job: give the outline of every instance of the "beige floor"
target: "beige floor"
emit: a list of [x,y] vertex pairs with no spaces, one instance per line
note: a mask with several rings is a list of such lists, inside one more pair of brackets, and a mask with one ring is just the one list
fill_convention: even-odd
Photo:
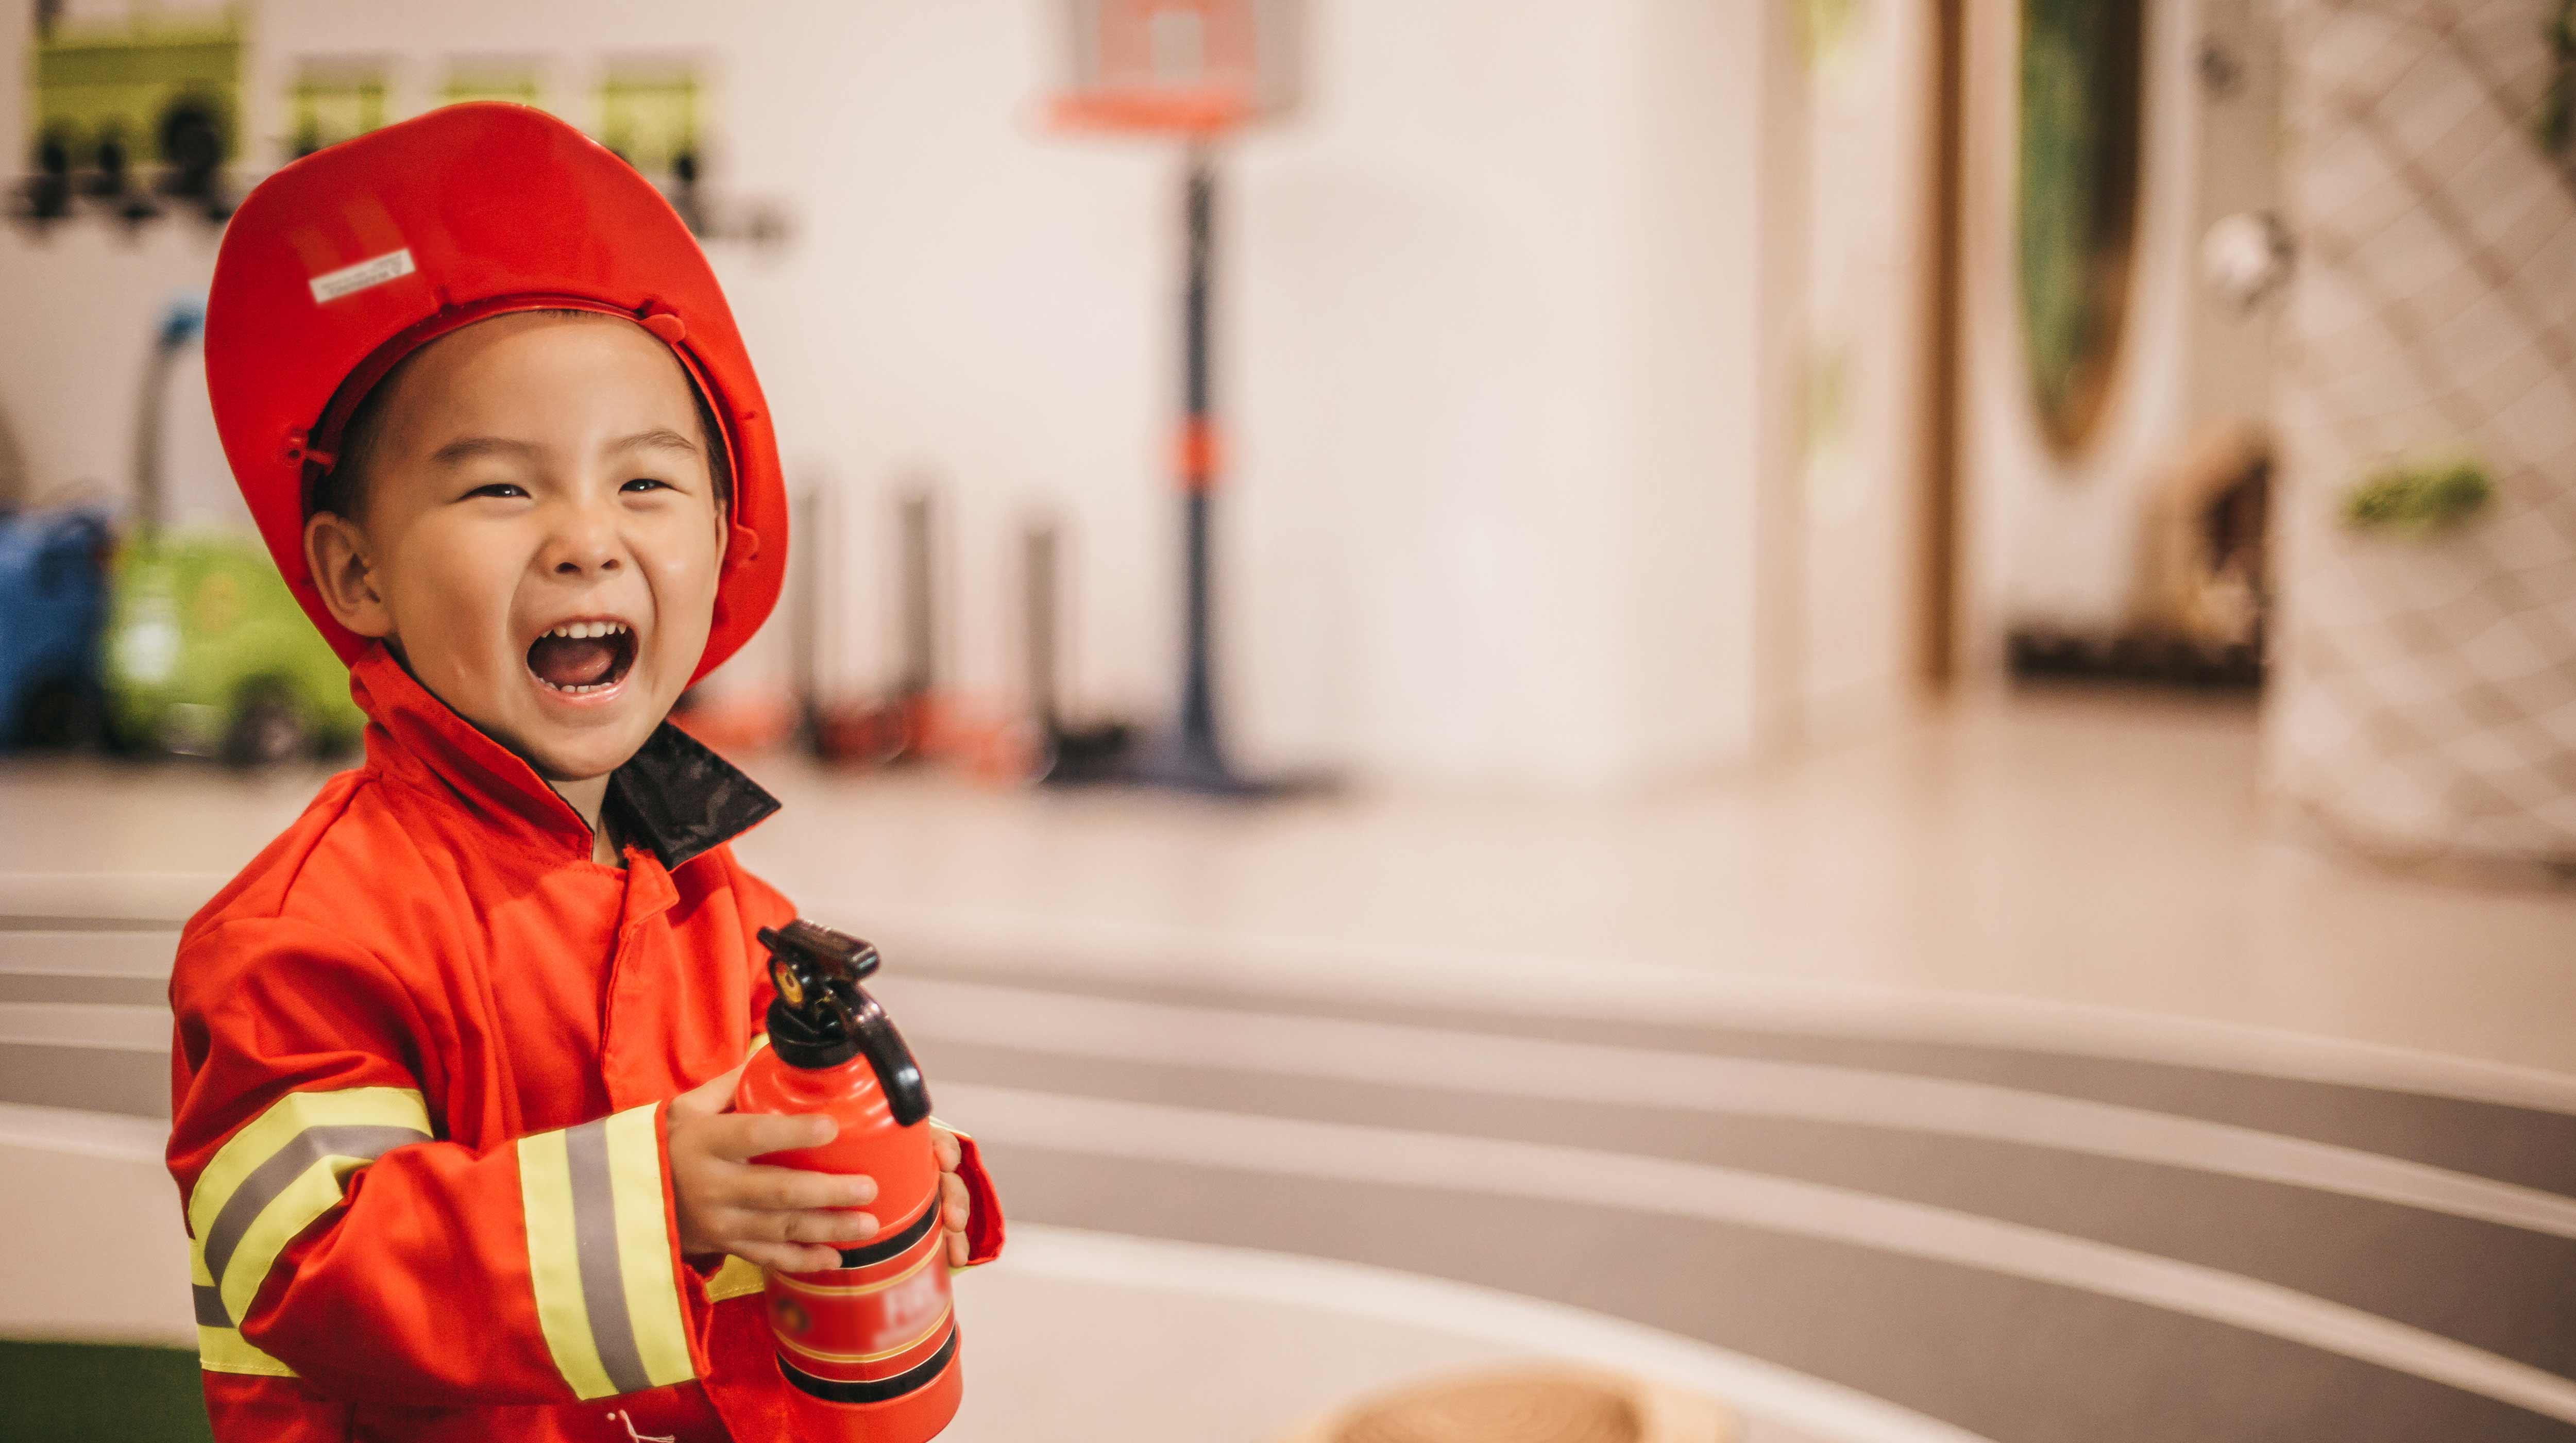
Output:
[[[1572,989],[1710,998],[1834,1019],[1886,1011],[1973,1027],[2037,1013],[2042,1031],[2125,1033],[2142,1019],[2269,1029],[2576,1075],[2576,889],[2475,888],[2335,860],[2280,837],[2258,805],[2253,715],[2242,707],[2147,699],[2052,695],[1980,701],[1881,737],[1762,772],[1615,802],[1361,794],[1248,809],[1132,794],[992,791],[944,775],[831,775],[789,756],[748,763],[789,805],[742,844],[743,854],[818,917],[889,939],[988,940],[1083,965],[1160,957],[1199,976],[1233,969],[1441,992],[1523,987],[1552,974]],[[0,901],[14,911],[183,916],[310,796],[311,774],[235,777],[211,768],[17,761],[0,771]]]

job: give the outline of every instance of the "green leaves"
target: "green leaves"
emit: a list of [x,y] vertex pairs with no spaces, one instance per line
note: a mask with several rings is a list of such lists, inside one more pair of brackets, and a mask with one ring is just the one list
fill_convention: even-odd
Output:
[[2576,142],[2576,0],[2561,0],[2557,15],[2547,25],[2544,32],[2552,50],[2555,70],[2534,122],[2536,138],[2550,155],[2565,157]]
[[2427,533],[2455,526],[2483,508],[2492,496],[2493,484],[2481,465],[2464,460],[2444,463],[2395,466],[2377,472],[2353,488],[2346,498],[2344,511],[2346,522],[2357,529]]

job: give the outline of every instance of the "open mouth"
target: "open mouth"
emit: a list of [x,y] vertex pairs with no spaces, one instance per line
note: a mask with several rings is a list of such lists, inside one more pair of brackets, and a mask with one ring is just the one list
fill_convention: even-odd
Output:
[[632,666],[636,650],[635,634],[623,623],[612,621],[574,621],[556,626],[530,645],[525,661],[531,673],[549,688],[570,695],[597,693],[618,685]]

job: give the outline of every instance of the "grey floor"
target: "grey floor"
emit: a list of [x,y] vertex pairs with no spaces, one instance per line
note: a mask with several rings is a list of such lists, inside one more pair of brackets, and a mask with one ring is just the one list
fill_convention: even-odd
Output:
[[[2095,1287],[1929,1254],[1912,1231],[1957,1216],[1987,1220],[2286,1291],[2315,1313],[2346,1309],[2552,1380],[2576,1377],[2576,1228],[2557,1233],[2306,1185],[1985,1137],[1732,1111],[1729,1098],[1676,1091],[1664,1102],[1582,1100],[1580,1067],[1538,1096],[1375,1079],[1400,1060],[1370,1056],[1371,1027],[1457,1052],[1574,1043],[1573,1062],[1745,1060],[1870,1079],[1885,1091],[1975,1083],[2007,1111],[2032,1099],[2071,1099],[2330,1146],[2343,1160],[2393,1159],[2550,1198],[2576,1198],[2576,1119],[2554,1112],[2208,1069],[2012,1050],[1440,1008],[1333,1004],[1236,985],[1121,984],[980,955],[914,948],[882,990],[961,1122],[985,1136],[1018,1220],[1339,1259],[1491,1287],[1637,1321],[1847,1386],[2002,1443],[2168,1439],[2504,1440],[2576,1437],[2568,1421],[2438,1377],[2451,1356],[2429,1345],[2380,1360]],[[1784,1180],[1918,1208],[1852,1231],[1784,1226],[1684,1206],[1604,1176],[1597,1197],[1540,1196],[1469,1158],[1451,1178],[1419,1138],[1517,1146],[1543,1162],[1601,1156],[1684,1164],[1716,1177]],[[163,1058],[91,1040],[75,1047],[20,1040],[0,1049],[0,1101],[166,1113]],[[149,1029],[160,985],[146,978],[0,975],[0,1002],[106,1007]],[[1166,1115],[1238,1134],[1300,1122],[1337,1126],[1322,1154],[1194,1158],[1190,1135],[1135,1139]],[[1359,1026],[1302,1075],[1267,1054],[1224,1066],[1191,1041],[1213,1027],[1265,1037],[1274,1027]],[[975,1017],[1003,999],[1069,1017],[1065,1045],[979,1042]],[[159,936],[53,917],[15,934],[146,948]],[[1104,1103],[1148,1110],[1069,1130],[1037,1097],[1082,1120]],[[1081,1036],[1082,1006],[1105,1002],[1121,1036]]]

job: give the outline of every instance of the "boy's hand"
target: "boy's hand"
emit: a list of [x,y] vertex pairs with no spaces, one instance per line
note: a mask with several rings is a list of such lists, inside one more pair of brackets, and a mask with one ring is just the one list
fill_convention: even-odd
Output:
[[[727,1111],[743,1068],[739,1066],[672,1100],[667,1110],[667,1142],[681,1251],[688,1256],[727,1252],[774,1271],[807,1272],[839,1267],[838,1246],[862,1243],[879,1231],[878,1221],[868,1213],[847,1211],[874,1202],[878,1191],[874,1179],[752,1164],[747,1159],[778,1151],[819,1146],[836,1135],[831,1118],[813,1115],[738,1114]],[[943,1189],[954,1186],[956,1224],[962,1228],[965,1193],[952,1174],[943,1178]],[[957,1146],[949,1138],[943,1166],[953,1167]],[[962,1233],[951,1239],[952,1257],[962,1257]]]
[[968,1264],[970,1249],[966,1228],[970,1212],[969,1191],[957,1172],[960,1163],[961,1147],[952,1132],[934,1123],[931,1128],[931,1136],[941,1176],[942,1222],[946,1235],[946,1250],[950,1266],[963,1267]]

